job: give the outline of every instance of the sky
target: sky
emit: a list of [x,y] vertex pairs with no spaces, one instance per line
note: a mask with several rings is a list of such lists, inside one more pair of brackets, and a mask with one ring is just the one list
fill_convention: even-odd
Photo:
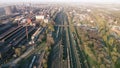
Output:
[[108,2],[113,3],[120,3],[120,0],[0,0],[1,3],[6,2],[96,2],[100,3],[105,2],[110,3]]

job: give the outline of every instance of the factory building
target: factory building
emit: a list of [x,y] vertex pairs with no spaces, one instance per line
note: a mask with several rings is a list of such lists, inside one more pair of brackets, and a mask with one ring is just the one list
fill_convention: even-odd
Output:
[[1,7],[0,10],[0,16],[5,15],[5,11],[3,7]]
[[37,15],[36,18],[36,20],[43,20],[44,19],[44,15]]
[[11,15],[12,14],[12,10],[11,6],[8,6],[4,8],[6,15]]
[[12,13],[16,13],[17,11],[17,9],[15,5],[11,7]]

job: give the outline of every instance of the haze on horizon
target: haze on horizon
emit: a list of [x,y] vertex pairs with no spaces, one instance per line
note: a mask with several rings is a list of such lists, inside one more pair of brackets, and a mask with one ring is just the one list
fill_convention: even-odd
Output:
[[86,0],[0,0],[0,3],[9,3],[13,2],[11,3],[22,2],[84,2],[97,3],[120,3],[120,0],[103,0],[105,1],[99,0],[88,0],[90,1]]

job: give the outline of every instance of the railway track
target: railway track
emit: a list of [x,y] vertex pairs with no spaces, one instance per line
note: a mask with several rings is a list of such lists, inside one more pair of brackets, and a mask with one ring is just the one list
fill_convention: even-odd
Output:
[[4,25],[0,27],[0,34],[4,33],[4,32],[12,27],[12,25],[8,24],[9,25]]
[[[11,34],[7,33],[10,35],[7,35],[4,39],[5,43],[4,44],[5,46],[1,49],[0,50],[1,54],[4,54],[1,60],[0,61],[1,62],[0,65],[2,63],[9,58],[14,54],[14,49],[13,51],[12,47],[18,47],[18,46],[23,39],[26,40],[28,40],[24,37],[26,37],[26,33],[25,29],[26,31],[25,27],[19,27],[18,29],[12,32],[9,33]],[[29,34],[36,28],[29,27],[28,28],[28,34]]]
[[[14,43],[14,47],[15,46],[21,42],[19,41],[22,41],[26,36],[26,34],[24,34],[19,40]],[[35,29],[33,28],[28,30],[28,34],[29,34]],[[26,39],[27,41],[27,38]]]
[[7,44],[11,42],[12,41],[17,41],[16,38],[20,36],[25,30],[25,27],[22,28],[14,33],[15,34],[12,34],[5,38],[4,40],[6,43]]
[[21,26],[19,27],[11,29],[9,32],[6,32],[1,35],[0,36],[0,41],[4,41],[9,38],[16,33],[21,29],[24,27]]

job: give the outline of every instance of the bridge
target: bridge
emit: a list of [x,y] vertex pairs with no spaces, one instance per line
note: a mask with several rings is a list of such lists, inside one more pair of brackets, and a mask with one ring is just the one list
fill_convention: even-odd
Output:
[[53,26],[64,27],[69,27],[71,25],[55,25]]

